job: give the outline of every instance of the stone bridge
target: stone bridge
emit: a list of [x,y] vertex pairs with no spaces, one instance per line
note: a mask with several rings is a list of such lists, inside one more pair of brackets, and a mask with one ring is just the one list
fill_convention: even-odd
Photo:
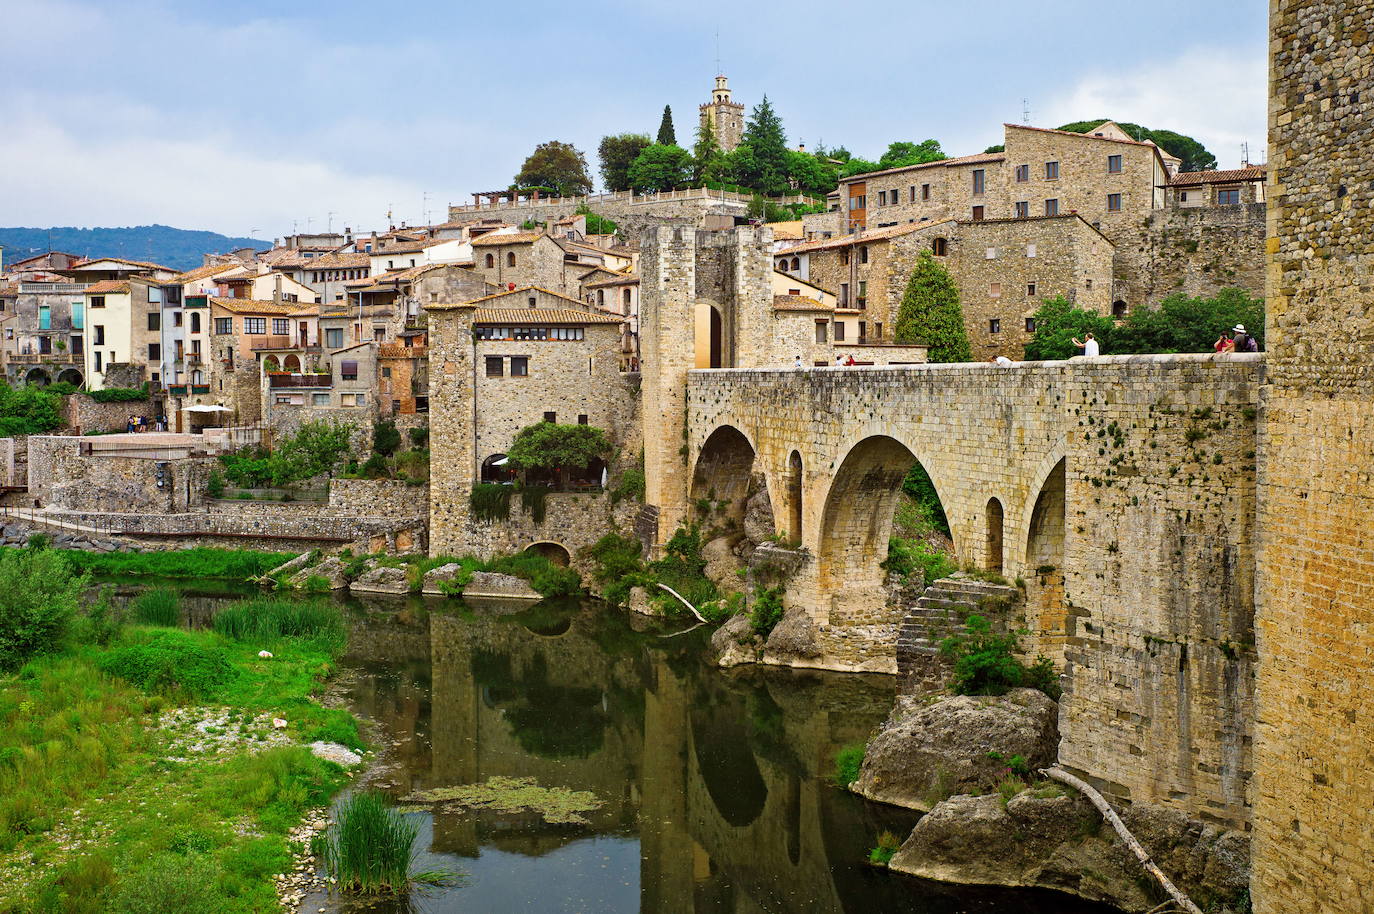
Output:
[[767,485],[776,532],[798,543],[808,559],[787,587],[788,632],[808,634],[771,647],[765,659],[800,666],[893,672],[901,608],[887,606],[882,569],[902,479],[917,460],[927,469],[945,509],[959,560],[1016,580],[1027,589],[1028,648],[1051,656],[1065,668],[1061,761],[1087,774],[1110,795],[1168,805],[1233,826],[1246,821],[1252,694],[1256,408],[1264,370],[1262,355],[1109,357],[1000,366],[984,364],[797,370],[696,370],[688,376],[682,498],[659,498],[659,537],[704,509],[739,519],[752,485]]

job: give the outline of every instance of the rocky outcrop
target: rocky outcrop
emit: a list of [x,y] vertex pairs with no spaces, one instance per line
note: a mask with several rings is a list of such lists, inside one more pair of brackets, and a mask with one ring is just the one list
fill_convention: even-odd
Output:
[[[1116,906],[1127,912],[1146,912],[1162,901],[1159,888],[1145,874],[1138,861],[1085,798],[1051,785],[1022,791],[1006,802],[999,794],[955,796],[939,803],[919,822],[890,863],[891,869],[923,878],[953,883],[1054,889]],[[1121,818],[1171,880],[1205,910],[1231,911],[1245,895],[1249,879],[1249,840],[1243,835],[1191,820],[1175,811],[1149,805],[1121,809]]]
[[747,616],[743,615],[735,615],[726,621],[711,637],[711,654],[717,666],[728,667],[758,662],[763,648],[763,640],[755,633]]
[[868,745],[860,775],[852,789],[872,800],[925,811],[950,794],[992,791],[1006,774],[1007,760],[1020,755],[1031,768],[1043,767],[1056,761],[1058,741],[1057,704],[1037,689],[1015,689],[1003,696],[955,696],[928,705],[916,696],[902,696],[882,730]]
[[751,487],[756,489],[746,502],[743,519],[743,528],[745,539],[754,544],[759,544],[774,536],[776,532],[771,502],[766,485],[761,480],[756,483],[751,483]]
[[310,564],[312,559],[316,557],[313,552],[305,552],[269,571],[263,578],[272,579],[289,577]]
[[807,665],[822,653],[817,643],[815,626],[809,614],[803,608],[793,607],[786,610],[783,617],[768,636],[765,648],[765,658],[767,662],[785,665]]
[[743,586],[738,572],[745,566],[736,554],[734,546],[739,537],[722,536],[709,541],[701,548],[701,554],[705,562],[704,574],[724,592],[738,590]]
[[441,585],[453,581],[461,568],[459,563],[447,563],[430,570],[424,575],[422,586],[422,593],[433,595],[446,595]]
[[358,592],[400,595],[409,593],[408,571],[405,567],[392,567],[381,565],[375,565],[367,570],[349,585],[349,590]]
[[515,599],[538,601],[544,598],[522,579],[515,576],[491,572],[476,572],[462,593],[465,598],[492,597],[506,599]]
[[636,586],[630,589],[628,604],[630,611],[637,614],[647,616],[657,616],[662,614],[657,604],[650,598],[649,591],[643,587]]
[[293,589],[312,589],[315,583],[310,580],[317,577],[324,579],[329,589],[336,590],[348,587],[349,582],[347,577],[343,560],[335,556],[327,556],[315,564],[302,568],[287,580],[287,586]]

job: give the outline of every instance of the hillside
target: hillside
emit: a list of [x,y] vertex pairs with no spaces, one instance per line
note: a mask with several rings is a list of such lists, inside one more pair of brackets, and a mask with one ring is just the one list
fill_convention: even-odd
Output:
[[24,227],[0,228],[0,244],[3,248],[4,263],[9,264],[38,253],[55,250],[88,256],[111,256],[157,263],[186,271],[201,266],[204,253],[222,253],[242,247],[253,247],[264,250],[270,247],[269,243],[258,239],[225,236],[214,232],[179,229],[157,224],[145,226],[80,228],[74,227],[33,228]]

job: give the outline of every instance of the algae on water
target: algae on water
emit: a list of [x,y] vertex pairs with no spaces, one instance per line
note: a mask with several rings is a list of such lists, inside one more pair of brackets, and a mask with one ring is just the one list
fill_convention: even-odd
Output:
[[439,804],[449,807],[462,807],[470,809],[489,809],[501,812],[534,811],[550,824],[590,824],[583,814],[598,809],[603,803],[590,791],[576,791],[561,787],[543,788],[531,778],[519,778],[492,776],[484,783],[454,786],[415,792],[404,799],[411,803]]

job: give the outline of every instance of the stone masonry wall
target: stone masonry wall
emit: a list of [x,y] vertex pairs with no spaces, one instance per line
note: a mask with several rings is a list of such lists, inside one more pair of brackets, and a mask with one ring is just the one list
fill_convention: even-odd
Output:
[[[748,205],[739,201],[726,201],[698,198],[671,200],[646,200],[640,197],[638,203],[627,200],[590,200],[587,205],[597,214],[616,222],[624,235],[631,237],[663,220],[677,220],[695,225],[708,215],[744,216]],[[581,199],[518,205],[505,204],[473,210],[451,207],[450,220],[499,219],[518,226],[528,220],[548,222],[572,216],[582,203]]]
[[417,486],[401,480],[383,480],[333,478],[329,484],[329,508],[340,513],[374,517],[428,517],[428,486]]
[[96,431],[125,431],[129,415],[146,416],[150,421],[156,419],[152,404],[147,400],[101,403],[84,394],[73,394],[63,398],[66,426],[74,434],[84,434]]
[[1270,366],[1261,415],[1260,546],[1257,622],[1259,661],[1252,897],[1258,914],[1374,912],[1374,816],[1369,799],[1374,793],[1374,579],[1374,289],[1374,162],[1368,147],[1374,136],[1374,45],[1369,38],[1374,5],[1366,0],[1271,0],[1267,338]]
[[1122,239],[1116,250],[1116,274],[1131,278],[1133,285],[1124,292],[1130,305],[1156,304],[1163,298],[1180,293],[1193,297],[1211,297],[1224,288],[1242,288],[1254,297],[1264,298],[1266,210],[1264,202],[1183,209],[1173,208],[1155,211],[1132,239]]

